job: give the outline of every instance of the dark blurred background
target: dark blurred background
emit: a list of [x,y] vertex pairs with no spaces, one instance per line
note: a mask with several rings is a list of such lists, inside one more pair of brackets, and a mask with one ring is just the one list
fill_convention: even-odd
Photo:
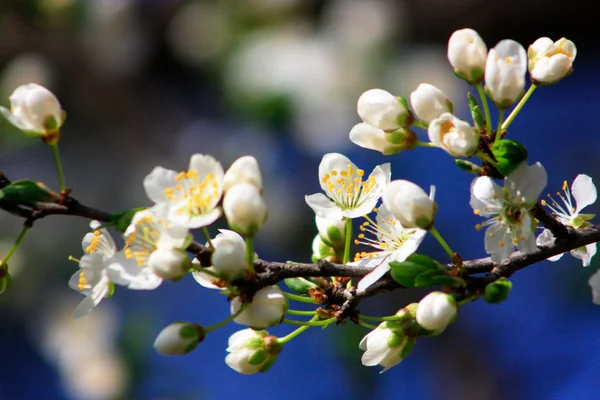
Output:
[[[157,165],[177,170],[186,169],[191,153],[214,154],[226,168],[238,157],[249,153],[259,159],[271,217],[257,238],[257,252],[264,259],[308,261],[315,230],[312,213],[302,196],[319,191],[317,167],[324,152],[342,152],[366,170],[391,160],[394,178],[409,179],[423,186],[437,185],[438,229],[465,259],[484,257],[483,236],[472,227],[480,221],[468,206],[470,177],[453,166],[452,158],[439,151],[419,149],[390,158],[352,145],[347,134],[359,120],[354,109],[358,95],[377,86],[405,98],[423,81],[440,87],[454,103],[458,115],[467,120],[466,85],[454,77],[445,55],[447,40],[455,29],[474,27],[491,48],[504,37],[518,40],[526,47],[540,36],[571,38],[579,48],[574,73],[557,85],[538,89],[510,129],[511,136],[528,147],[531,162],[542,161],[550,176],[547,193],[558,191],[563,181],[584,172],[598,181],[599,131],[595,118],[600,107],[596,15],[587,1],[554,2],[532,1],[252,0],[1,0],[0,5],[0,103],[8,105],[8,97],[19,84],[38,82],[54,91],[69,115],[62,131],[61,151],[68,185],[80,201],[112,212],[149,204],[141,180]],[[510,299],[495,307],[479,301],[462,308],[457,322],[435,339],[422,338],[409,358],[384,374],[361,365],[358,341],[368,332],[351,324],[322,331],[314,327],[287,346],[268,374],[242,377],[223,363],[228,335],[243,327],[231,325],[211,335],[189,356],[170,358],[156,355],[150,344],[163,326],[177,319],[212,324],[228,314],[228,304],[217,294],[200,287],[189,277],[176,284],[167,282],[153,292],[135,292],[120,288],[84,319],[74,320],[70,315],[82,297],[68,288],[67,279],[78,267],[66,257],[81,255],[80,241],[88,229],[86,220],[55,217],[38,221],[12,260],[13,288],[0,297],[0,400],[119,399],[358,399],[362,398],[449,399],[597,399],[600,386],[599,309],[593,305],[587,279],[598,267],[597,258],[587,270],[569,256],[556,263],[544,262],[515,274]],[[0,125],[0,169],[11,179],[33,178],[58,187],[50,150],[2,121]],[[360,308],[370,315],[388,315],[412,301],[418,301],[425,292],[397,291],[366,302]],[[7,252],[23,221],[0,213],[0,255]],[[430,236],[421,250],[444,261],[445,256]],[[287,325],[269,330],[282,336],[292,330]]]

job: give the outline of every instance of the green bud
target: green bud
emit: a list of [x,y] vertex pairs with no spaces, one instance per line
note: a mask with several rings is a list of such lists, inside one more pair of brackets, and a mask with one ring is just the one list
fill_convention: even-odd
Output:
[[485,118],[477,101],[473,95],[469,92],[467,93],[468,97],[469,107],[471,112],[472,118],[476,128],[481,131],[486,128]]
[[508,295],[512,288],[512,283],[507,279],[502,277],[497,280],[489,284],[485,287],[484,294],[484,300],[491,304],[497,304],[507,299]]
[[523,162],[527,159],[528,155],[526,148],[516,141],[504,139],[492,146],[491,150],[497,162],[496,168],[503,176],[508,176]]
[[[402,150],[411,150],[415,148],[418,140],[417,136],[414,132],[409,129],[402,128],[391,132],[386,132],[385,135],[386,141],[395,146],[391,146],[384,151],[384,153],[393,151],[397,153]],[[401,148],[398,150],[396,149]]]
[[56,200],[56,195],[50,191],[51,190],[42,183],[31,180],[18,180],[6,186],[0,190],[0,199],[6,202],[29,205],[39,202],[47,202]]
[[295,278],[290,278],[284,279],[285,284],[293,291],[298,294],[308,294],[310,288],[317,288],[317,285],[311,282],[304,278],[297,277]]

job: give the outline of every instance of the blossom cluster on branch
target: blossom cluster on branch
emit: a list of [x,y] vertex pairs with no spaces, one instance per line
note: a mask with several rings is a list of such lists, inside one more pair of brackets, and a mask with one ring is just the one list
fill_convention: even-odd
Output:
[[[10,286],[9,260],[37,219],[52,215],[73,215],[91,219],[90,230],[82,240],[83,256],[75,260],[79,265],[68,285],[85,296],[73,315],[82,318],[119,287],[135,290],[155,290],[164,280],[177,281],[189,274],[203,287],[221,292],[230,304],[230,315],[210,327],[197,322],[176,321],[161,330],[153,345],[160,354],[179,355],[193,351],[209,333],[231,322],[248,327],[230,336],[225,361],[233,369],[244,374],[264,373],[274,364],[287,343],[312,326],[325,327],[350,321],[370,330],[359,344],[363,365],[389,369],[409,355],[419,337],[438,336],[457,318],[459,308],[480,297],[492,304],[506,300],[513,284],[507,279],[517,270],[545,259],[556,261],[566,250],[588,267],[600,241],[600,229],[590,222],[595,215],[580,212],[598,198],[591,177],[578,174],[570,188],[566,180],[558,199],[539,200],[547,185],[547,174],[541,162],[529,162],[526,147],[507,137],[509,127],[537,87],[558,82],[572,72],[577,48],[567,39],[540,38],[526,50],[516,41],[504,40],[489,50],[479,35],[469,28],[453,32],[448,44],[448,59],[457,76],[472,86],[474,93],[467,93],[473,122],[461,120],[454,113],[453,104],[440,89],[423,82],[409,95],[409,101],[381,89],[369,89],[358,98],[357,112],[362,121],[350,130],[349,139],[361,147],[393,155],[419,147],[440,149],[450,155],[460,169],[475,175],[471,185],[470,206],[484,220],[474,228],[484,231],[486,259],[464,261],[434,226],[438,207],[433,184],[427,192],[413,182],[392,178],[390,163],[379,165],[369,174],[341,153],[325,154],[318,168],[318,179],[323,192],[305,196],[306,203],[314,212],[317,233],[312,243],[312,263],[264,261],[255,252],[254,239],[268,218],[260,168],[254,156],[243,156],[226,169],[211,155],[192,154],[187,170],[177,171],[158,166],[147,175],[142,184],[152,206],[111,213],[80,204],[66,185],[58,149],[60,130],[66,115],[54,93],[34,83],[18,87],[10,97],[11,109],[0,107],[0,112],[14,126],[30,136],[41,138],[53,151],[61,189],[57,192],[34,180],[11,181],[0,173],[0,208],[26,220],[10,252],[0,261],[0,293]],[[391,289],[438,286],[418,303],[408,304],[391,316],[366,316],[356,308],[363,299]],[[417,251],[428,232],[439,242],[449,259],[441,262]],[[280,338],[265,330],[280,324],[295,325],[299,328]],[[224,217],[229,227],[212,237],[207,227]],[[600,303],[600,274],[590,278],[595,303]],[[312,311],[290,309],[291,301],[314,304]],[[121,233],[124,245],[120,249],[109,232],[109,227]],[[206,240],[205,245],[194,241],[192,231],[199,230]],[[489,100],[498,112],[497,126],[493,127]],[[356,218],[362,218],[357,235],[353,233]],[[351,255],[354,246],[370,247]],[[531,84],[526,91],[526,74],[529,69]]]

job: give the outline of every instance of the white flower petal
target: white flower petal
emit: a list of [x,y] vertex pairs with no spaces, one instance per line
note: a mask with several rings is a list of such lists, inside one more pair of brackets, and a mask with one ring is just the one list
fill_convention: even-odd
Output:
[[471,194],[470,205],[475,210],[479,210],[480,215],[484,216],[494,212],[500,211],[502,207],[502,188],[494,182],[491,178],[485,176],[474,179],[471,186]]
[[583,267],[587,267],[591,265],[591,260],[597,251],[597,243],[593,243],[579,248],[575,249],[570,252],[572,256],[578,259],[582,260]]
[[524,161],[512,174],[505,179],[505,185],[516,198],[522,197],[521,203],[533,206],[537,201],[542,192],[546,186],[548,177],[545,168],[538,162],[528,167]]
[[576,203],[576,213],[578,213],[584,208],[589,205],[593,204],[597,199],[597,191],[591,177],[581,174],[576,177],[571,187],[572,194],[575,199]]
[[211,211],[207,214],[195,216],[189,219],[188,225],[190,229],[194,229],[210,225],[218,219],[221,215],[221,210],[217,208]]
[[507,232],[506,228],[499,225],[491,225],[486,229],[484,243],[486,252],[491,255],[492,262],[500,263],[510,257],[513,252],[514,248],[511,235]]
[[305,196],[305,200],[307,204],[311,207],[316,214],[321,217],[336,220],[341,220],[343,216],[342,210],[332,201],[328,197],[321,193],[310,195]]
[[326,183],[324,182],[323,177],[329,174],[333,171],[342,171],[347,170],[349,163],[354,171],[357,169],[356,165],[350,161],[347,157],[341,154],[337,153],[329,153],[324,155],[320,164],[318,172],[319,180],[322,190],[326,193],[328,193],[328,188]]
[[144,188],[149,199],[156,203],[168,202],[167,196],[165,194],[165,189],[173,188],[176,184],[176,177],[178,173],[175,171],[166,169],[159,166],[154,168],[150,174],[146,176],[143,182]]
[[384,259],[375,269],[365,276],[358,282],[357,287],[357,293],[361,293],[378,280],[390,270],[389,261]]
[[109,292],[108,279],[104,279],[94,286],[84,300],[82,300],[75,310],[73,316],[75,318],[79,318],[86,315],[96,306],[100,303],[100,302],[106,295]]

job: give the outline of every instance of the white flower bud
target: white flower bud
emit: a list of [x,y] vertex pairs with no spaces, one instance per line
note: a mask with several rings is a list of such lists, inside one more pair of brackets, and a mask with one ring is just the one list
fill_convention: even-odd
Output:
[[475,128],[470,126],[467,122],[461,120],[449,113],[445,113],[431,122],[428,129],[428,134],[430,141],[438,147],[442,148],[451,155],[455,157],[469,157],[474,155],[478,150],[480,135],[479,131]]
[[380,372],[384,372],[390,368],[400,363],[402,359],[408,356],[415,344],[415,340],[404,335],[398,322],[383,322],[375,329],[366,335],[361,341],[359,345],[360,349],[365,351],[361,359],[363,365],[368,366],[380,365],[385,368]]
[[411,131],[407,129],[402,129],[389,133],[365,123],[359,123],[352,128],[349,135],[351,141],[361,147],[373,150],[378,151],[385,155],[389,155],[396,154],[401,151],[413,149],[416,145],[417,139],[416,135]]
[[[242,325],[247,325],[255,329],[261,329],[279,324],[288,307],[288,303],[281,290],[276,286],[271,286],[260,289],[254,296],[251,303],[247,306],[243,312],[234,319],[235,322]],[[231,315],[235,314],[240,310],[242,303],[238,296],[231,301]]]
[[437,211],[437,204],[433,201],[434,189],[433,185],[429,198],[426,193],[417,185],[406,180],[393,180],[386,188],[383,193],[382,200],[385,205],[400,222],[404,228],[416,228],[429,229],[433,224],[435,215]]
[[404,100],[396,97],[384,90],[378,89],[372,89],[363,93],[358,100],[357,107],[358,114],[365,123],[385,131],[395,130],[404,127],[410,126],[413,121],[412,113],[408,109]]
[[487,58],[485,70],[485,88],[488,95],[499,108],[506,108],[520,99],[524,95],[525,81],[525,75],[527,68],[527,58],[525,50],[518,42],[511,40],[502,40],[494,48],[490,50]]
[[554,42],[549,38],[544,37],[535,41],[529,48],[527,53],[529,60],[528,65],[532,81],[537,84],[552,84],[557,82],[568,75],[572,72],[572,64],[575,59],[577,51],[573,42],[564,38]]
[[319,235],[322,241],[326,244],[331,247],[338,245],[343,245],[345,237],[344,222],[343,220],[334,220],[320,217],[317,215],[315,215],[315,220]]
[[0,106],[0,111],[9,122],[25,133],[32,136],[38,136],[57,132],[64,120],[65,114],[54,94],[44,87],[31,82],[30,84],[19,86],[9,98],[11,105],[10,110]]
[[153,345],[157,352],[163,355],[183,355],[188,353],[195,349],[200,342],[204,340],[205,332],[202,326],[185,322],[174,322],[163,329],[156,338]]
[[423,298],[419,303],[416,313],[416,320],[419,325],[428,330],[434,331],[438,333],[445,329],[447,325],[456,319],[458,308],[455,299],[450,295],[440,292],[432,292]]
[[227,365],[239,373],[247,375],[265,372],[273,365],[282,349],[282,345],[278,343],[277,338],[269,334],[265,331],[258,331],[251,329],[246,329],[235,333],[228,339],[228,348],[225,350],[230,353],[226,356],[225,361]]
[[243,183],[248,183],[256,187],[260,191],[262,191],[262,177],[257,160],[251,156],[243,156],[234,161],[225,174],[223,180],[223,190],[226,191],[236,184]]
[[334,249],[322,240],[320,234],[317,234],[313,240],[312,245],[312,255],[311,260],[315,263],[322,259],[327,259],[332,262],[332,259],[327,257],[335,257],[336,255],[335,249]]
[[475,84],[481,82],[486,65],[487,47],[477,32],[471,29],[462,29],[454,32],[449,39],[447,53],[448,59],[456,74],[471,84]]
[[451,113],[453,112],[453,106],[444,93],[433,85],[422,83],[411,93],[410,98],[411,104],[414,112],[419,119],[420,120],[428,123],[446,112]]
[[246,265],[246,244],[243,238],[235,232],[222,229],[220,234],[215,237],[212,241],[214,249],[211,259],[211,263],[215,270],[219,272],[224,279],[231,281],[240,278],[244,273]]
[[157,276],[168,280],[175,281],[180,279],[188,273],[190,266],[190,259],[184,251],[178,249],[168,248],[157,248],[150,256],[148,259],[148,265]]
[[224,212],[231,228],[242,235],[254,235],[265,222],[268,214],[267,205],[256,187],[248,183],[241,183],[235,185],[228,190],[224,197],[223,204]]

